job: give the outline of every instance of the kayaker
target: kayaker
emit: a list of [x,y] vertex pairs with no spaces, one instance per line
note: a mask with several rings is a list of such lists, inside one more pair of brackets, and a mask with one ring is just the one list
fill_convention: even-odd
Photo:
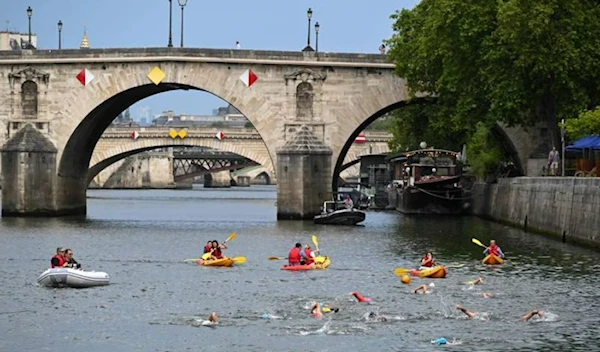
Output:
[[309,244],[306,244],[305,247],[304,253],[306,256],[307,257],[305,261],[304,265],[310,265],[314,263],[315,254],[312,250]]
[[81,268],[81,264],[78,263],[73,257],[73,253],[71,249],[70,248],[66,248],[68,249],[65,249],[65,258],[64,258],[67,264],[66,265],[67,267],[79,269]]
[[433,257],[431,252],[427,252],[425,256],[422,258],[421,263],[420,262],[421,267],[432,267],[435,265]]
[[470,281],[467,282],[467,285],[474,285],[483,284],[483,280],[480,276],[478,279]]
[[212,247],[211,252],[212,250],[211,259],[215,260],[216,259],[222,259],[223,257],[223,255],[221,249],[227,249],[227,246],[223,243],[219,244],[217,240],[213,240],[212,243]]
[[484,255],[494,255],[498,257],[503,258],[505,257],[502,251],[498,245],[496,244],[495,240],[490,240],[490,244],[489,245],[483,252]]
[[304,265],[304,263],[309,259],[304,251],[302,251],[302,247],[301,243],[296,243],[295,247],[290,250],[288,258],[288,265],[293,266],[300,265]]
[[65,251],[62,247],[58,247],[56,250],[56,254],[51,258],[51,268],[56,268],[65,267],[67,266],[67,262],[65,259]]
[[208,240],[206,245],[205,245],[203,250],[203,254],[209,253],[211,251],[212,247],[212,241]]

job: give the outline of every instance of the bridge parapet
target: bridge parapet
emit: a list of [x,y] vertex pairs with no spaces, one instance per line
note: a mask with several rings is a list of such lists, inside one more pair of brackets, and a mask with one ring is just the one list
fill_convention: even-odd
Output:
[[40,63],[56,63],[95,62],[103,63],[122,62],[175,61],[228,63],[244,63],[261,61],[265,63],[289,65],[295,62],[302,62],[306,65],[354,67],[369,67],[392,68],[396,65],[387,62],[387,56],[379,54],[311,52],[313,53],[293,51],[255,50],[192,48],[161,48],[117,48],[95,49],[36,50],[0,51],[0,64],[22,63],[26,61]]

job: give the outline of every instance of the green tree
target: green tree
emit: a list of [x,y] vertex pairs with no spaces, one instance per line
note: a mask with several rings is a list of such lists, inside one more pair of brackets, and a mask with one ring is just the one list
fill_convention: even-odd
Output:
[[483,122],[477,123],[475,131],[467,144],[467,154],[468,162],[471,167],[471,173],[479,179],[481,180],[485,180],[490,172],[497,170],[502,163],[503,159],[503,152],[498,142],[493,136],[491,132],[491,127]]
[[566,134],[571,140],[575,140],[591,135],[600,135],[600,106],[593,110],[589,110],[584,112],[580,114],[578,118],[565,119],[565,123]]
[[560,119],[576,116],[579,111],[598,105],[600,72],[600,23],[600,4],[591,0],[422,0],[414,9],[397,11],[392,17],[395,21],[393,26],[394,34],[387,42],[390,49],[390,58],[396,65],[397,74],[405,78],[413,96],[424,93],[437,97],[440,117],[434,121],[449,131],[466,131],[468,136],[474,132],[477,122],[503,121],[510,125],[530,125],[539,121],[545,121],[554,143],[559,139],[557,124]]

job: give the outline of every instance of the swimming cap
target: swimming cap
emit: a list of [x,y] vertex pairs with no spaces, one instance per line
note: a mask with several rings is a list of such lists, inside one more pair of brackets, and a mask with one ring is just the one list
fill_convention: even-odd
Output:
[[320,306],[323,307],[325,303],[323,301],[322,303],[321,301]]
[[432,281],[429,285],[431,287],[435,287],[435,285]]
[[270,316],[266,313],[265,312],[262,316],[263,319],[268,319],[269,317]]
[[437,339],[433,342],[437,345],[447,344],[447,340],[443,337],[441,337]]

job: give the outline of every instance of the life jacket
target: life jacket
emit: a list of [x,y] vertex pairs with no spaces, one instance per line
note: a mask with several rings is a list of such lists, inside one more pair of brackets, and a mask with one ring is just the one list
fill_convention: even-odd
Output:
[[[57,258],[59,263],[58,264],[56,267],[62,267],[65,263],[65,261],[63,257],[58,254],[57,254],[52,257],[53,258]],[[54,268],[55,268],[55,266],[56,265],[52,264],[52,259],[51,261],[51,267]]]
[[306,260],[306,265],[309,265],[313,263],[314,261],[311,255],[311,250],[309,249],[304,250],[304,252],[307,258]]
[[211,251],[212,247],[212,245],[208,245],[208,244],[204,246],[204,253],[209,253]]
[[[433,265],[433,258],[429,259],[431,260],[427,260],[424,264],[421,264],[421,266],[430,267],[434,266]],[[427,256],[424,256],[422,260],[428,259],[427,258]]]
[[488,255],[492,255],[499,256],[499,246],[495,244],[495,245],[487,247],[488,251]]
[[296,247],[295,247],[290,250],[288,259],[289,261],[289,265],[296,265],[300,264],[301,258],[301,253],[300,255],[301,249]]
[[217,248],[213,250],[212,255],[213,256],[218,259],[224,258],[223,257],[223,256],[220,248]]

